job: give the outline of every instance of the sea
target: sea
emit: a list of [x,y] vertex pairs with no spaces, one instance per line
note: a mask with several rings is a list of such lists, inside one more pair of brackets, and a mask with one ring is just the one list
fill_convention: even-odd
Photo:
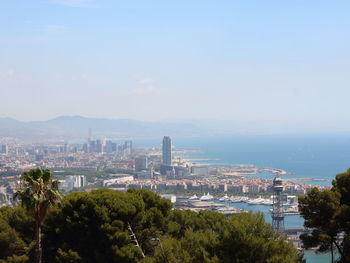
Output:
[[[189,149],[200,150],[196,153],[182,156],[197,163],[215,164],[252,165],[282,169],[291,174],[282,177],[286,179],[297,178],[305,178],[320,179],[325,181],[310,181],[305,183],[317,185],[330,185],[336,174],[346,171],[350,166],[350,134],[338,134],[334,135],[245,135],[210,137],[172,138],[172,145],[177,149]],[[138,139],[134,140],[135,147],[161,147],[162,138],[154,138],[150,139]],[[269,179],[273,178],[272,173],[262,173],[255,176]]]
[[[297,135],[235,135],[199,137],[172,137],[172,145],[177,149],[199,150],[197,152],[183,155],[182,157],[196,163],[200,164],[223,165],[221,164],[238,165],[253,165],[281,169],[289,173],[281,177],[285,179],[310,179],[302,182],[313,185],[331,186],[332,181],[337,174],[344,172],[350,167],[350,134],[299,134]],[[326,263],[330,262],[330,254],[317,254],[312,251],[305,251],[305,257],[308,263]],[[135,147],[161,147],[162,138],[154,138],[150,139],[138,139],[134,140]],[[303,219],[299,216],[287,216],[285,220],[285,227],[303,227]],[[266,206],[248,206],[243,208],[264,213],[266,221],[272,222],[270,217]],[[264,172],[250,176],[268,179],[273,179],[274,175],[268,172]]]

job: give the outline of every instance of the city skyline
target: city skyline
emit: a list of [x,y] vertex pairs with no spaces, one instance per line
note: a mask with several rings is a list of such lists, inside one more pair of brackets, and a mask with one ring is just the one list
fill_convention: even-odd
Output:
[[347,104],[349,79],[348,74],[350,53],[348,48],[350,41],[348,30],[350,23],[348,2],[306,1],[224,1],[219,4],[209,1],[178,1],[169,5],[159,1],[144,2],[134,1],[109,1],[47,0],[43,1],[5,1],[0,4],[0,89],[2,96],[0,107],[1,117],[10,117],[24,121],[48,120],[62,115],[77,115],[96,118],[129,119],[152,121],[206,119],[253,123],[257,125],[275,125],[274,130],[284,126],[297,126],[301,130],[307,130],[311,127],[327,131],[350,130],[349,111]]
[[174,1],[154,0],[33,0],[0,1],[0,245],[0,262],[171,262],[278,262],[301,263],[350,262],[349,198],[350,188],[350,125],[348,101],[350,94],[350,2],[345,0],[332,1],[318,0],[221,0],[178,0]]

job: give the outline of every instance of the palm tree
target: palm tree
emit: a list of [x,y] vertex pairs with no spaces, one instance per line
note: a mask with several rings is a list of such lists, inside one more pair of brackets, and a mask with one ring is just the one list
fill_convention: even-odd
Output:
[[29,211],[34,214],[33,215],[36,223],[35,227],[35,231],[36,247],[35,249],[36,263],[42,263],[41,231],[41,227],[44,220],[50,207],[56,204],[62,197],[58,189],[58,181],[52,179],[52,175],[50,170],[44,170],[37,168],[29,171],[22,174],[20,179],[21,185],[20,189],[15,193],[15,198],[19,198],[23,206]]

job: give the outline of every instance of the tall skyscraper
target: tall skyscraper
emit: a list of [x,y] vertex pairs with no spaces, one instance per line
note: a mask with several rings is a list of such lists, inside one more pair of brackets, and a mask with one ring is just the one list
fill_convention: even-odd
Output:
[[64,153],[68,153],[68,147],[69,149],[68,144],[69,143],[65,143],[63,147],[63,151]]
[[2,145],[1,149],[1,153],[5,154],[6,156],[9,152],[9,148],[8,145]]
[[124,152],[124,156],[128,156],[132,154],[132,141],[128,140],[129,141],[125,141],[123,147]]
[[104,150],[106,153],[112,153],[113,151],[113,142],[110,140],[106,140]]
[[103,144],[102,140],[96,140],[96,152],[101,153],[103,153],[104,144]]
[[148,168],[148,160],[147,156],[143,156],[135,158],[135,171],[140,171],[149,169]]
[[96,152],[96,141],[94,140],[90,140],[88,143],[88,152],[93,153],[91,152]]
[[164,136],[162,146],[162,164],[164,165],[171,166],[171,140],[169,136]]

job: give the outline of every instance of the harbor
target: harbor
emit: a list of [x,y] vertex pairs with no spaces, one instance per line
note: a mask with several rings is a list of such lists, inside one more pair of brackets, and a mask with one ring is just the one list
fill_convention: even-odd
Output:
[[[273,202],[273,196],[268,198],[260,197],[236,196],[228,196],[227,194],[221,197],[215,197],[208,192],[199,197],[197,195],[187,196],[178,196],[176,204],[176,208],[181,209],[187,209],[196,211],[200,210],[205,209],[213,211],[223,212],[226,214],[231,214],[226,211],[232,211],[231,215],[232,214],[237,213],[241,213],[251,211],[256,212],[256,210],[265,213],[271,217],[272,208]],[[297,197],[292,195],[286,195],[285,198],[286,201],[283,204],[283,212],[285,216],[292,216],[299,215]]]

